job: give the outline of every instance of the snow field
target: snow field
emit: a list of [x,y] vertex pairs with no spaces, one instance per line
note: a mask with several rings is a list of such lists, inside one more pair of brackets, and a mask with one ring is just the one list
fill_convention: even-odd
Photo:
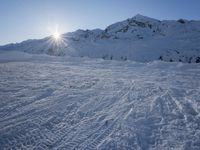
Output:
[[28,61],[20,58],[14,61],[4,61],[0,63],[0,149],[88,149],[133,149],[144,150],[148,149],[152,150],[161,149],[165,150],[172,149],[200,149],[200,87],[200,66],[196,64],[166,63],[157,61],[150,63],[146,63],[107,61],[99,59],[73,58],[69,58],[65,60],[62,58],[43,56],[28,56]]

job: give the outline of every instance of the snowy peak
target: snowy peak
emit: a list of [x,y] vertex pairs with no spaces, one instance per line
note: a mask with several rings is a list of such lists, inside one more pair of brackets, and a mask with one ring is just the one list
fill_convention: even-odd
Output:
[[159,27],[162,21],[158,20],[138,14],[138,15],[135,16],[124,21],[118,22],[107,27],[104,32],[104,34],[107,35],[103,37],[109,37],[115,39],[121,39],[119,38],[126,39],[131,39],[135,40],[142,39],[146,37],[150,37],[156,34],[157,32],[159,36],[161,33],[157,31],[160,31]]
[[131,18],[133,20],[144,22],[160,22],[160,20],[159,20],[145,16],[138,14]]

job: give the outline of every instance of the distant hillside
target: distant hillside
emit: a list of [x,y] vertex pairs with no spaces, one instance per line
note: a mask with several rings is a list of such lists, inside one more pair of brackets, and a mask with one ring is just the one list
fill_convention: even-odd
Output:
[[192,63],[195,62],[200,62],[200,21],[189,21],[184,19],[176,20],[166,20],[162,21],[140,15],[137,15],[132,18],[130,18],[124,21],[118,22],[109,26],[104,30],[97,29],[93,30],[78,30],[74,32],[68,33],[62,35],[62,41],[55,42],[51,37],[47,37],[43,39],[35,40],[28,40],[20,43],[1,46],[0,50],[22,51],[30,53],[34,53],[38,54],[43,53],[60,56],[66,55],[78,57],[87,57],[108,59],[123,60],[130,60],[143,62],[147,62],[155,60],[172,61],[176,61]]

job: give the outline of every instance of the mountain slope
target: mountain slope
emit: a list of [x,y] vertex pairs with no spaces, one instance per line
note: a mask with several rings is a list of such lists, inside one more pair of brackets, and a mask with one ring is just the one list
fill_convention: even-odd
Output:
[[130,18],[124,21],[113,24],[109,26],[104,30],[97,29],[95,30],[78,30],[74,32],[68,33],[62,35],[62,41],[57,43],[50,37],[45,38],[40,40],[31,40],[25,41],[21,43],[15,44],[11,44],[0,47],[1,50],[11,50],[22,51],[30,53],[44,53],[52,55],[66,55],[80,57],[87,56],[87,57],[108,59],[123,60],[132,60],[137,61],[146,62],[154,60],[174,61],[191,62],[200,62],[200,21],[190,21],[182,19],[176,21],[172,20],[166,20],[162,21],[140,15],[137,15],[132,18]]

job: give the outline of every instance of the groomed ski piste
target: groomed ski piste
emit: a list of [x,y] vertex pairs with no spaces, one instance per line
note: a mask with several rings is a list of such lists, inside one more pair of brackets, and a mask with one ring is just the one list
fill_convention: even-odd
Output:
[[0,57],[0,150],[15,149],[33,149],[38,150],[51,149],[66,150],[75,149],[86,150],[93,149],[108,150],[112,149],[142,150],[200,150],[200,65],[177,62],[171,62],[155,61],[147,63],[143,63],[131,61],[121,61],[85,58],[59,57],[43,55],[36,55],[19,52],[1,52]]

